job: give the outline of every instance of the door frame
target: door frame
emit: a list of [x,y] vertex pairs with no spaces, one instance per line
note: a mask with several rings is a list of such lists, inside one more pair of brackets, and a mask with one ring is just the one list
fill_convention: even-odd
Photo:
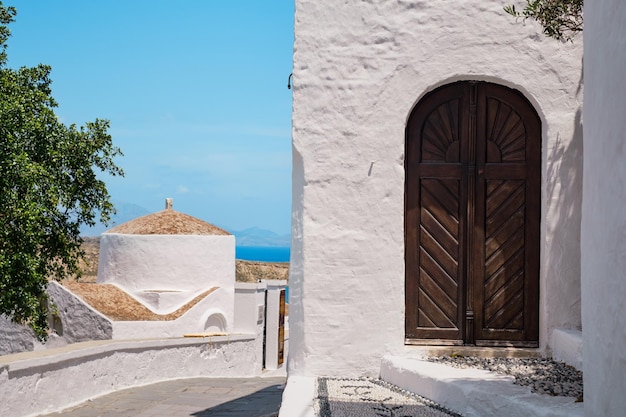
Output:
[[[405,343],[421,345],[463,345],[470,341],[485,346],[504,346],[537,347],[539,342],[539,332],[540,234],[540,226],[542,221],[541,202],[541,179],[542,141],[541,120],[533,104],[519,91],[503,85],[481,81],[465,80],[442,85],[430,91],[421,98],[410,112],[405,131],[405,201],[404,205],[405,249]],[[524,287],[524,340],[505,340],[506,332],[499,332],[500,340],[480,340],[480,327],[474,324],[474,306],[466,307],[477,299],[485,300],[485,295],[472,298],[471,294],[483,290],[484,275],[480,278],[467,278],[472,272],[467,270],[476,264],[476,260],[468,261],[469,257],[480,257],[474,247],[477,241],[472,238],[475,211],[477,207],[461,209],[460,222],[467,223],[460,226],[459,237],[460,252],[464,252],[459,261],[459,270],[463,274],[458,283],[458,329],[450,329],[446,337],[429,337],[421,338],[409,337],[411,320],[416,323],[416,319],[409,319],[410,314],[418,314],[408,311],[411,297],[415,297],[417,279],[411,279],[409,265],[419,265],[408,257],[417,255],[408,253],[408,239],[417,239],[415,234],[419,226],[408,227],[409,189],[411,183],[425,177],[409,178],[409,163],[419,163],[410,158],[410,136],[415,134],[414,130],[422,128],[423,122],[429,115],[419,113],[422,107],[426,112],[429,108],[429,101],[442,102],[446,95],[454,97],[454,85],[470,88],[461,98],[463,108],[459,114],[459,126],[470,126],[467,132],[459,132],[459,139],[480,147],[475,140],[469,140],[462,135],[481,134],[487,135],[485,124],[485,108],[476,112],[477,91],[483,92],[493,89],[498,92],[507,92],[503,95],[512,98],[515,111],[523,113],[524,124],[531,139],[525,146],[525,152],[533,152],[529,169],[534,177],[532,185],[539,187],[536,192],[526,192],[528,203],[535,205],[531,214],[535,215],[529,225],[525,223],[525,242],[536,242],[536,249],[531,249],[529,256],[534,258],[534,262],[529,273],[535,276],[531,279],[525,278]],[[461,188],[464,194],[459,197],[459,201],[470,203],[467,194],[477,190],[468,190],[468,181],[473,181],[477,188],[485,185],[463,173],[460,177]],[[478,320],[483,320],[482,312],[477,311]],[[477,309],[484,307],[478,301]],[[534,298],[530,306],[528,298]],[[465,112],[473,106],[474,111]],[[530,180],[524,180],[527,187]],[[479,152],[485,152],[483,147]]]

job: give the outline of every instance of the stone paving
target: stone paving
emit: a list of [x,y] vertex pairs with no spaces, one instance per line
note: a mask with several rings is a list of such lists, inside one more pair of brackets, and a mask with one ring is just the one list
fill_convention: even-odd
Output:
[[44,415],[48,417],[180,417],[184,416],[197,417],[256,417],[277,415],[286,381],[284,377],[274,378],[200,378],[175,380],[122,390],[105,396],[99,397],[58,413]]

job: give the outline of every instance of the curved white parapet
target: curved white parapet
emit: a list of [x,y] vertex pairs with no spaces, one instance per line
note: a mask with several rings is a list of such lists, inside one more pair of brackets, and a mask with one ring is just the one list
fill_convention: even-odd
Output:
[[262,371],[262,352],[260,341],[253,335],[239,335],[217,336],[203,338],[85,342],[43,352],[31,352],[0,357],[0,398],[3,416],[31,416],[55,412],[80,403],[91,398],[123,389],[172,379],[196,377],[243,377],[260,376]]

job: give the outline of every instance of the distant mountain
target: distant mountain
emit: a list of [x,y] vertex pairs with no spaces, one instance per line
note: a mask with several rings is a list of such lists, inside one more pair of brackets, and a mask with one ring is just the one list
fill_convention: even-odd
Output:
[[252,227],[241,231],[230,231],[235,237],[237,246],[259,246],[282,247],[289,247],[291,243],[291,238],[290,234],[280,235],[274,232],[256,227]]
[[98,236],[113,227],[142,216],[150,214],[148,210],[138,205],[129,203],[114,203],[117,213],[112,217],[108,227],[99,222],[95,226],[91,227],[83,226],[81,229],[81,236]]

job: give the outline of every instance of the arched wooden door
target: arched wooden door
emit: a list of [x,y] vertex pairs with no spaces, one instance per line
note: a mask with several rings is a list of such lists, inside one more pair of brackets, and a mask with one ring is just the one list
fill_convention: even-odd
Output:
[[531,105],[518,91],[492,83],[467,81],[442,86],[425,96],[411,113],[406,130],[405,260],[406,264],[406,340],[408,344],[473,344],[487,346],[538,346],[541,161],[541,134],[540,119]]

